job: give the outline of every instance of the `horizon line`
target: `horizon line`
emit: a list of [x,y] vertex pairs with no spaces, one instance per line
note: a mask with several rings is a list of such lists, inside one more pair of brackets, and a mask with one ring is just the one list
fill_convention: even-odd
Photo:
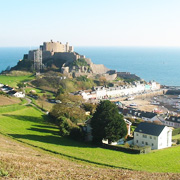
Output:
[[[121,45],[78,45],[76,46],[76,45],[72,47],[123,47],[138,48],[180,48],[180,44],[179,46],[135,46],[123,45],[125,46]],[[37,46],[34,45],[35,46],[0,46],[0,48],[36,48],[37,47],[37,48],[41,45]]]

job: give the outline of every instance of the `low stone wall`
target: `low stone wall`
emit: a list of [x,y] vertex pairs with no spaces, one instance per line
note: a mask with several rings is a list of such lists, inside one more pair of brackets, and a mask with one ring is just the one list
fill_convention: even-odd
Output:
[[115,145],[103,144],[102,143],[102,147],[106,149],[109,149],[123,152],[133,154],[146,154],[151,152],[151,148],[150,146],[146,146],[137,148],[128,148],[120,146]]
[[[130,95],[137,99],[143,99],[144,97],[144,99],[155,96],[166,94],[167,90],[162,89],[158,91],[149,92],[145,94],[135,95]],[[119,100],[119,101],[123,101],[127,99],[127,97],[120,97],[112,100],[114,101]]]

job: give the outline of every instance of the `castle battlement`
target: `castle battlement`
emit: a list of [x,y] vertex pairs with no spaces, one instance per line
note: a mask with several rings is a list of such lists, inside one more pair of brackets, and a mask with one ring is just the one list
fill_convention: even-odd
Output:
[[74,52],[74,50],[73,46],[69,46],[69,45],[68,41],[66,44],[62,44],[62,43],[58,41],[57,42],[53,42],[52,40],[49,42],[44,42],[42,46],[41,47],[42,51],[49,51],[53,54],[56,52]]

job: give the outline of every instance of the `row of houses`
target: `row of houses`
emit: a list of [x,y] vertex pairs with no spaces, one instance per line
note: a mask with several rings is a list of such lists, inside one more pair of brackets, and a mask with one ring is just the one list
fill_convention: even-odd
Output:
[[152,112],[147,112],[139,110],[138,110],[131,108],[119,108],[119,112],[125,116],[127,117],[138,118],[142,119],[142,120],[151,122],[156,121],[160,120],[159,119],[157,114]]
[[93,90],[89,90],[81,91],[80,94],[85,100],[96,99],[103,99],[114,98],[126,96],[130,96],[132,95],[145,93],[151,91],[155,91],[160,89],[160,84],[154,81],[151,81],[148,83],[134,82],[133,84],[129,85],[119,86],[113,87],[109,87],[107,88],[103,86],[99,86],[94,88]]
[[134,109],[130,108],[119,108],[119,112],[125,116],[128,117],[135,118],[139,118],[145,121],[152,122],[157,122],[157,123],[165,125],[171,127],[176,128],[180,128],[180,116],[173,116],[166,114],[159,115],[159,114],[152,112],[147,112]]
[[0,85],[0,90],[5,93],[12,96],[20,98],[24,98],[25,96],[26,95],[22,92],[18,92],[16,91],[12,88],[7,85],[1,84]]

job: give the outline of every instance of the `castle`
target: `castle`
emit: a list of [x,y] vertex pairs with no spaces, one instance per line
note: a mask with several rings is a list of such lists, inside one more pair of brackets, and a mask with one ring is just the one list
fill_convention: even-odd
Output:
[[38,51],[42,51],[42,61],[44,61],[46,59],[50,58],[68,60],[76,60],[80,58],[81,58],[78,54],[74,52],[73,46],[69,46],[68,41],[66,44],[62,44],[62,43],[58,41],[57,42],[53,42],[52,40],[49,42],[44,42],[43,45],[40,45],[39,49],[34,50],[30,50],[28,54],[28,60],[35,60],[35,55],[37,52]]
[[[77,76],[85,74],[105,74],[110,70],[107,68],[102,64],[96,64],[92,63],[91,59],[87,58],[83,55],[81,55],[76,52],[74,52],[74,50],[73,46],[69,46],[68,41],[66,44],[62,44],[60,41],[54,42],[52,40],[49,42],[44,42],[43,45],[40,45],[39,49],[34,50],[30,50],[27,56],[27,59],[33,61],[34,63],[34,71],[35,69],[38,73],[43,67],[43,63],[50,59],[52,60],[64,62],[61,68],[61,72],[64,74],[67,74],[72,73],[76,75]],[[77,68],[76,66],[69,67],[69,64],[74,62],[74,61],[78,60],[81,59],[85,60],[88,66],[89,67],[82,66]]]
[[30,50],[28,54],[24,55],[24,59],[26,59],[32,62],[33,62],[33,69],[38,73],[44,68],[49,66],[48,63],[53,64],[59,68],[60,72],[67,76],[72,77],[76,77],[80,76],[85,75],[89,77],[95,77],[97,74],[103,76],[108,80],[113,80],[117,78],[117,77],[130,78],[139,80],[141,79],[137,76],[133,74],[120,72],[116,72],[116,70],[111,70],[107,68],[102,64],[95,64],[90,60],[92,59],[87,58],[83,55],[81,55],[74,51],[74,50],[73,46],[69,46],[69,43],[63,44],[60,41],[54,42],[52,40],[49,42],[44,42],[42,46],[41,44],[38,49],[34,50]]

